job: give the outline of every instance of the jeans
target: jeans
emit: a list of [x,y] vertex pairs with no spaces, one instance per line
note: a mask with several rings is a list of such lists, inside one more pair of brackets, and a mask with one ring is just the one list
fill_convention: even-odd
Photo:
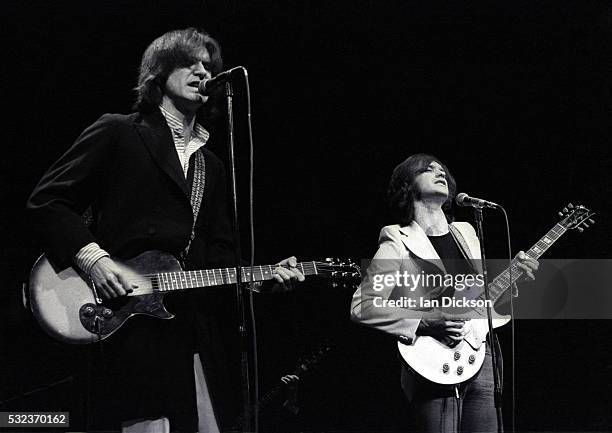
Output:
[[[494,388],[492,364],[489,344],[487,342],[484,363],[478,374],[471,379],[458,385],[457,389],[453,386],[434,384],[423,379],[419,384],[412,403],[412,412],[417,432],[430,433],[496,433],[498,429],[497,416],[494,404]],[[501,355],[497,360],[501,364]]]

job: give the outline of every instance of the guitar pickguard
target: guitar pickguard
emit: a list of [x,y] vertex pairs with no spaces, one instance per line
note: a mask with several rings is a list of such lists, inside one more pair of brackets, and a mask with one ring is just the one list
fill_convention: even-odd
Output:
[[136,314],[144,314],[156,317],[162,319],[170,319],[174,317],[165,307],[163,303],[164,294],[159,293],[147,294],[149,295],[132,296],[104,302],[101,304],[88,303],[81,306],[79,310],[79,318],[82,324],[85,328],[99,339],[104,339],[113,333],[130,317]]

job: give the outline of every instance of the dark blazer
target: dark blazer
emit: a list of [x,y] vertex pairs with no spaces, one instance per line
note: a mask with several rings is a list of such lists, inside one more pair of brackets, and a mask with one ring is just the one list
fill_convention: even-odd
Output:
[[[143,251],[157,249],[179,254],[187,244],[193,221],[190,199],[190,187],[184,176],[172,139],[170,130],[160,111],[147,115],[137,113],[129,115],[106,114],[83,132],[73,145],[47,172],[36,187],[28,202],[28,207],[49,258],[61,268],[70,266],[75,255],[82,246],[95,241],[116,257],[129,258]],[[203,149],[206,163],[206,173],[204,197],[191,256],[194,266],[219,265],[232,260],[230,226],[227,218],[224,168],[220,160],[210,151]],[[88,206],[92,206],[94,219],[92,228],[85,227],[81,216]]]
[[[75,255],[86,243],[97,242],[113,256],[126,259],[148,250],[161,250],[177,255],[187,246],[193,222],[190,200],[191,169],[186,181],[177,155],[170,130],[160,110],[147,114],[136,113],[128,115],[105,114],[81,134],[71,148],[48,170],[34,190],[27,205],[34,226],[51,261],[60,268],[71,266]],[[212,399],[218,412],[218,396],[227,387],[218,372],[228,372],[223,357],[227,350],[219,336],[219,322],[226,328],[235,326],[222,308],[232,305],[230,291],[217,288],[203,292],[172,296],[166,303],[178,316],[170,321],[143,317],[133,318],[105,344],[104,365],[96,369],[107,391],[98,390],[93,403],[102,416],[96,428],[115,427],[120,420],[163,415],[170,416],[172,425],[185,430],[194,430],[195,404],[192,361],[193,350],[200,350]],[[202,147],[205,159],[205,184],[204,195],[188,260],[188,268],[231,266],[233,261],[232,237],[227,213],[224,165],[213,153]],[[83,222],[82,213],[91,206],[94,221],[89,228]]]

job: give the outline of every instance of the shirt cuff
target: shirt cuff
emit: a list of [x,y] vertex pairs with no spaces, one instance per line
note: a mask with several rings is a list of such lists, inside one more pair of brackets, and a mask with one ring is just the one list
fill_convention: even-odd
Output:
[[75,257],[75,261],[78,267],[85,273],[89,274],[92,268],[96,261],[103,257],[109,257],[111,256],[96,243],[93,242],[86,245],[80,249],[77,253]]

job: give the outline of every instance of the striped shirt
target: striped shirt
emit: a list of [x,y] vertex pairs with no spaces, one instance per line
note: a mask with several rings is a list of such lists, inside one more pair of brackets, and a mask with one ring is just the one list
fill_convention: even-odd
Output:
[[[191,133],[189,142],[185,145],[185,135],[182,121],[167,110],[160,106],[160,110],[166,121],[171,131],[173,140],[185,177],[187,176],[191,156],[199,149],[206,144],[209,138],[209,134],[207,130],[197,123]],[[93,242],[86,245],[79,250],[75,257],[75,262],[80,269],[86,273],[89,274],[94,264],[102,257],[109,257],[110,255],[96,243]]]
[[160,106],[161,112],[171,130],[174,144],[186,178],[187,175],[190,157],[201,147],[205,145],[209,137],[209,132],[196,122],[194,128],[191,134],[189,142],[185,145],[185,135],[182,121],[164,108]]

